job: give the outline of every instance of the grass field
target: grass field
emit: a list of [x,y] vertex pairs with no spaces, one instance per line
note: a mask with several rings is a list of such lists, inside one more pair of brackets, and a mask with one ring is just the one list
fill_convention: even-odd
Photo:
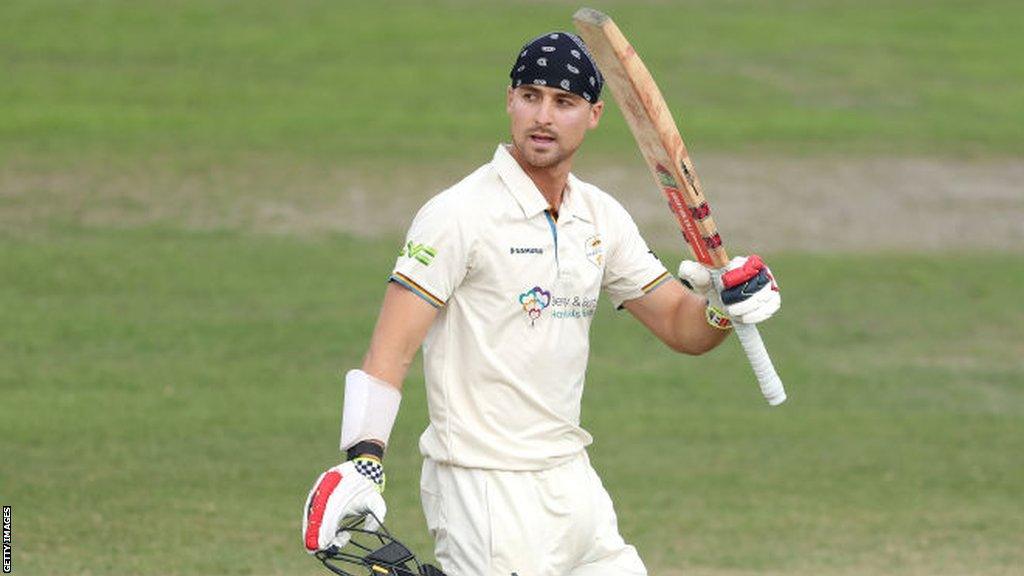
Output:
[[[639,546],[656,574],[683,568],[697,574],[744,573],[1010,574],[1020,560],[1022,465],[1022,370],[1021,309],[1008,310],[1003,296],[1024,280],[1021,259],[917,257],[811,257],[776,255],[776,273],[785,280],[787,307],[765,332],[793,395],[790,404],[776,411],[765,408],[734,343],[702,359],[686,359],[661,348],[624,316],[604,307],[597,319],[584,422],[597,434],[593,457],[618,502],[624,532]],[[359,361],[395,246],[336,238],[316,240],[146,232],[69,233],[53,240],[4,242],[2,250],[4,458],[0,479],[5,501],[16,505],[18,566],[27,573],[285,574],[317,571],[298,547],[297,529],[301,501],[314,473],[334,462],[341,370]],[[417,502],[415,440],[425,420],[421,376],[414,370],[389,462],[393,526],[424,550],[429,550]],[[830,284],[830,305],[822,306],[822,286]]]
[[[252,227],[239,207],[258,198],[314,222],[316,217],[372,220],[377,203],[400,203],[423,179],[433,185],[476,164],[506,132],[499,100],[513,49],[542,30],[567,27],[576,3],[505,2],[369,3],[341,2],[17,2],[0,4],[0,462],[0,504],[14,505],[14,574],[312,575],[326,573],[299,548],[300,506],[316,473],[336,462],[342,373],[362,357],[399,239],[393,232],[363,236]],[[595,321],[583,421],[596,437],[591,456],[616,501],[622,530],[657,575],[1011,575],[1024,565],[1024,312],[1018,297],[1024,278],[1023,246],[989,252],[955,250],[816,253],[784,248],[766,255],[782,283],[785,307],[763,330],[792,397],[783,409],[766,408],[734,341],[701,358],[680,357],[659,346],[637,323],[603,305]],[[1018,163],[1024,150],[1024,69],[1011,55],[1024,52],[1017,26],[1024,9],[1014,2],[702,2],[594,2],[614,15],[654,70],[671,102],[684,102],[686,137],[700,151],[742,157],[905,157]],[[431,548],[419,507],[417,438],[427,419],[419,365],[412,370],[388,461],[390,526],[425,555]],[[588,165],[636,160],[623,120],[611,112],[587,145]],[[366,192],[361,212],[318,214],[315,198],[333,193],[326,183],[350,181]],[[670,267],[683,255],[679,245],[655,246]],[[1018,199],[991,209],[1019,210]]]
[[[38,153],[68,161],[84,153],[130,155],[168,154],[219,162],[241,153],[292,154],[354,164],[386,156],[396,164],[475,155],[480,146],[491,147],[506,125],[499,108],[513,51],[539,31],[570,27],[575,2],[388,2],[389,9],[373,3],[316,0],[239,2],[77,2],[42,0],[7,2],[0,9],[0,52],[8,81],[0,84],[0,152]],[[745,149],[797,152],[1021,154],[1024,150],[1018,127],[1024,113],[1024,63],[1010,55],[1024,53],[1024,39],[1016,32],[1024,11],[1015,1],[960,2],[955,0],[702,2],[594,2],[614,14],[654,72],[670,102],[685,104],[686,135],[704,150]],[[623,120],[610,114],[605,130],[587,146],[597,153],[633,154]]]

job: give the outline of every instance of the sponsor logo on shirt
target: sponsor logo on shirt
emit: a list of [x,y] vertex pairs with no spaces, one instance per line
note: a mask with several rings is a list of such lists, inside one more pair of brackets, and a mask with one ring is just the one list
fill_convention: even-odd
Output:
[[543,248],[535,247],[510,247],[510,255],[523,254],[535,254],[539,255],[544,253]]
[[409,241],[406,246],[402,248],[399,255],[415,259],[426,266],[430,265],[437,252],[433,247]]
[[599,268],[603,267],[604,261],[604,248],[602,240],[599,234],[597,234],[587,239],[585,243],[585,250],[587,259],[594,265]]
[[535,325],[536,320],[540,318],[543,309],[549,306],[551,301],[551,293],[538,286],[536,286],[519,295],[519,301],[531,322],[531,326]]
[[554,319],[578,319],[591,317],[595,314],[597,306],[597,297],[589,297],[576,295],[566,296],[554,296],[551,292],[537,286],[519,295],[519,302],[533,326],[542,316],[543,311],[550,308],[550,316]]

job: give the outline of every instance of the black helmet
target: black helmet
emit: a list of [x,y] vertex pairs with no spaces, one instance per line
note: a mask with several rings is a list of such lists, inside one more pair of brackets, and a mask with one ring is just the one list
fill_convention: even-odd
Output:
[[[347,541],[343,546],[334,545],[314,555],[330,570],[340,576],[445,576],[441,570],[430,564],[420,563],[408,548],[392,536],[372,512],[365,515],[352,518],[341,525],[338,530],[339,537],[344,533],[348,535],[338,540]],[[365,520],[371,516],[374,521],[368,524],[379,526],[376,530],[367,528]]]

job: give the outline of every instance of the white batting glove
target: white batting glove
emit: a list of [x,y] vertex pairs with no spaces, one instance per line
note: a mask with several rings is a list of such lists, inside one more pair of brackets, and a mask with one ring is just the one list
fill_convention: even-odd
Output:
[[696,262],[687,260],[680,263],[679,278],[689,284],[694,291],[709,299],[708,320],[714,327],[725,328],[729,327],[717,314],[722,314],[732,321],[748,324],[756,324],[769,318],[781,307],[781,298],[778,285],[770,270],[759,256],[734,257],[725,268],[709,269]]
[[734,321],[746,324],[756,324],[769,318],[781,307],[781,298],[778,285],[770,270],[759,256],[753,255],[747,257],[734,257],[721,273],[713,273],[715,284],[726,312]]
[[344,547],[350,536],[347,532],[337,533],[339,526],[346,517],[373,514],[365,519],[364,528],[371,530],[379,528],[377,521],[383,522],[387,509],[382,494],[384,486],[384,476],[381,464],[377,459],[360,457],[334,467],[322,473],[313,486],[306,501],[303,514],[303,541],[307,552],[312,554],[333,546]]
[[713,284],[711,271],[703,265],[695,261],[689,260],[685,260],[680,263],[678,271],[678,277],[689,287],[695,292],[709,298],[710,300]]
[[679,266],[678,275],[679,279],[692,290],[698,294],[703,295],[707,300],[707,306],[705,312],[705,318],[709,325],[717,329],[726,330],[732,328],[732,321],[725,312],[718,291],[714,289],[712,270],[697,262],[690,260],[683,260]]

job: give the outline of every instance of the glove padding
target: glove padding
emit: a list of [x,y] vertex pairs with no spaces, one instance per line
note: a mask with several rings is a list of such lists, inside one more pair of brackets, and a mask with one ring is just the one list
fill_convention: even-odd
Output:
[[[688,287],[695,292],[711,299],[713,282],[711,273],[709,269],[703,265],[695,261],[689,260],[684,260],[679,264],[678,275],[679,279]],[[711,304],[716,304],[713,300]]]
[[345,517],[373,513],[367,516],[365,527],[370,530],[379,528],[378,521],[383,522],[387,510],[385,502],[381,494],[382,484],[376,483],[358,470],[356,462],[349,461],[332,468],[321,474],[313,486],[306,501],[303,514],[303,541],[307,552],[312,554],[332,546],[343,547],[351,536],[347,532],[337,533],[340,524]]
[[759,256],[753,255],[747,257],[734,257],[725,268],[709,269],[696,262],[687,260],[681,263],[679,269],[679,277],[696,292],[706,296],[712,306],[720,309],[735,322],[747,324],[756,324],[769,318],[781,307],[781,298],[778,286],[770,270]]

